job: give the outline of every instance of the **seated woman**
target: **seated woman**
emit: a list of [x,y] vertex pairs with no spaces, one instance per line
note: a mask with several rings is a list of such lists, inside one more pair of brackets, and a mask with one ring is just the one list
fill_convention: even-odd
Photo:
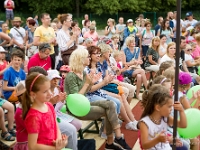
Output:
[[173,64],[175,67],[175,59],[174,59],[176,51],[176,43],[172,42],[170,43],[169,43],[167,47],[167,51],[165,55],[161,58],[160,63],[162,63],[166,61],[173,61],[174,64]]
[[[89,92],[93,92],[99,89],[99,87],[103,86],[109,83],[112,78],[108,77],[98,84],[94,85],[95,82],[99,80],[99,75],[97,75],[93,73],[91,73],[87,75],[84,73],[84,68],[89,65],[90,59],[90,55],[89,55],[87,50],[85,49],[77,49],[71,54],[70,59],[70,67],[72,71],[68,73],[68,74],[65,80],[65,92],[68,94],[72,94],[77,93],[85,95],[85,94]],[[118,150],[127,149],[131,149],[127,144],[120,129],[120,124],[118,123],[118,119],[116,110],[115,105],[113,101],[106,100],[102,101],[103,100],[96,100],[98,101],[90,102],[91,107],[89,112],[86,116],[80,117],[76,117],[82,120],[94,120],[104,116],[105,118],[105,124],[106,128],[107,140],[105,148],[108,149],[120,149]],[[113,130],[115,133],[115,139],[113,136]]]
[[157,72],[159,69],[159,61],[160,63],[159,55],[160,39],[157,35],[155,38],[154,36],[149,47],[148,52],[147,50],[146,60],[144,65],[146,70]]
[[[108,77],[110,75],[114,77],[115,77],[114,75],[110,74],[108,74],[106,65],[107,66],[108,66],[106,61],[105,60],[102,66],[99,62],[100,61],[101,63],[100,54],[104,57],[102,58],[106,58],[109,59],[110,52],[108,51],[112,50],[110,46],[106,44],[100,44],[99,46],[100,48],[94,46],[88,48],[88,51],[91,57],[90,65],[86,68],[86,72],[89,73],[92,71],[93,71],[96,73],[102,73],[102,78],[100,78],[99,82],[104,79]],[[104,91],[100,90],[106,95],[108,95],[104,98],[108,97],[107,99],[112,98],[110,99],[111,101],[114,97],[120,100],[121,102],[121,106],[120,113],[121,117],[125,120],[126,125],[125,126],[126,129],[131,130],[137,130],[136,124],[137,126],[137,121],[136,121],[125,96],[125,94],[120,95],[114,94],[116,93],[109,92],[105,90]],[[129,93],[129,89],[125,87],[123,83],[116,80],[112,80],[108,83],[113,83],[121,85],[123,90],[127,92],[125,93]],[[132,94],[131,101],[133,97],[133,95]],[[100,87],[101,88],[104,86]],[[101,50],[102,48],[102,52]],[[104,49],[104,53],[103,51]],[[127,95],[128,97],[128,94]]]
[[135,38],[133,37],[128,37],[127,36],[126,41],[127,49],[126,47],[123,51],[123,55],[122,60],[124,66],[127,65],[130,67],[133,67],[133,69],[124,72],[124,75],[129,77],[130,78],[132,77],[137,79],[137,81],[136,85],[137,85],[136,92],[136,96],[140,101],[141,99],[141,97],[139,97],[140,89],[143,82],[144,85],[146,89],[147,87],[147,81],[145,73],[145,71],[139,67],[143,63],[140,57],[140,51],[139,47],[135,47]]

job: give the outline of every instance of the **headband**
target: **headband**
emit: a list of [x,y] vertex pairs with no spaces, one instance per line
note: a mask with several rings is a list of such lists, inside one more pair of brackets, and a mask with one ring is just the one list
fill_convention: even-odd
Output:
[[161,84],[168,78],[164,78],[160,83]]
[[42,74],[38,74],[34,79],[31,84],[30,89],[30,93],[35,82]]

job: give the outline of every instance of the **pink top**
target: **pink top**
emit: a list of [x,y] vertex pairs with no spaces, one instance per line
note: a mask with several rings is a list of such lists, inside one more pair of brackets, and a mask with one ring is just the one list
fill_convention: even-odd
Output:
[[87,38],[92,38],[93,40],[93,45],[97,45],[98,39],[98,35],[96,31],[92,34],[91,35],[90,31],[86,31],[88,32],[85,32],[83,37],[86,39]]
[[[6,63],[8,62],[4,60],[2,65],[1,63],[0,66],[0,71],[4,70],[6,67],[8,63]],[[4,74],[0,75],[0,79],[3,79],[3,75]]]
[[46,145],[53,146],[53,141],[57,139],[57,131],[56,118],[54,108],[51,103],[47,102],[46,101],[46,105],[48,106],[48,112],[44,113],[41,112],[35,109],[31,108],[30,109],[27,114],[25,121],[25,124],[28,134],[38,134],[37,144],[42,144]]
[[[119,81],[123,82],[124,78],[122,74],[121,74],[117,76],[117,80],[119,80]],[[119,69],[123,69],[122,68],[119,62],[117,62],[117,66]]]
[[42,67],[46,70],[49,70],[51,67],[51,60],[49,55],[46,59],[40,59],[39,54],[40,53],[37,53],[31,57],[28,63],[28,68],[27,66],[28,70],[29,71],[31,67],[37,66],[41,66]]
[[26,129],[25,128],[24,120],[22,118],[22,109],[18,107],[16,110],[15,116],[16,130],[17,131],[16,134],[17,142],[27,142],[28,140],[28,134]]
[[200,57],[200,48],[197,44],[196,47],[196,49],[192,52],[192,56],[194,59],[198,57]]

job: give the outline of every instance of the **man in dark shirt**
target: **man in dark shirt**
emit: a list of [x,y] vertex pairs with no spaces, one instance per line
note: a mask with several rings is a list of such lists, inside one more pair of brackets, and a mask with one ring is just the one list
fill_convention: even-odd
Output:
[[161,26],[161,24],[163,21],[163,17],[159,17],[158,20],[158,24],[154,27],[155,31],[155,35],[157,35],[157,33]]

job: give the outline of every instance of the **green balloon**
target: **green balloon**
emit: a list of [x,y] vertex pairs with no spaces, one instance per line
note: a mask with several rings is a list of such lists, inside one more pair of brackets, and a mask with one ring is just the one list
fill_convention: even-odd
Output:
[[198,68],[198,75],[200,75],[200,65]]
[[187,127],[185,128],[178,128],[178,132],[181,137],[184,138],[193,138],[198,136],[199,134],[200,136],[200,130],[199,126],[200,120],[200,111],[198,109],[194,108],[190,108],[190,109],[185,110],[185,112],[187,120]]
[[89,101],[84,95],[80,94],[72,94],[68,95],[68,96],[66,100],[69,111],[74,115],[80,117],[84,116],[88,114],[90,110],[90,103]]
[[[194,86],[188,90],[187,94],[187,98],[190,99],[192,98],[192,93],[193,91],[196,92],[199,90],[200,90],[200,85],[195,85],[197,86]],[[194,106],[196,102],[196,100],[190,105],[193,106]]]
[[67,113],[66,109],[66,105],[63,105],[61,109],[59,110],[63,113]]

